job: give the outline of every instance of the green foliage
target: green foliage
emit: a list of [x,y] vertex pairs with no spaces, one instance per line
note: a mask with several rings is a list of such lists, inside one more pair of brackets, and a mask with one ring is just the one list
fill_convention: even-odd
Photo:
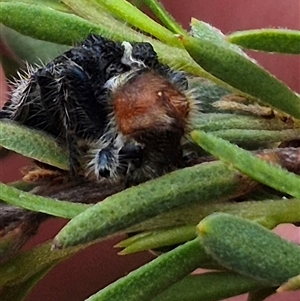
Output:
[[183,278],[194,270],[202,263],[208,261],[208,257],[199,243],[196,238],[159,257],[147,264],[132,272],[126,277],[120,279],[89,298],[86,300],[93,301],[113,301],[118,299],[122,296],[123,300],[138,301],[144,301],[148,300]]
[[[299,31],[266,29],[233,33],[226,37],[217,29],[201,21],[192,18],[191,33],[185,31],[164,9],[156,0],[144,0],[163,25],[157,23],[127,1],[71,0],[59,1],[51,0],[27,1],[0,1],[0,20],[3,25],[3,34],[12,48],[15,40],[27,44],[26,50],[18,53],[20,57],[34,63],[39,62],[36,54],[48,47],[48,53],[39,57],[45,62],[68,47],[84,39],[91,32],[119,41],[147,41],[152,43],[162,62],[195,75],[195,87],[202,98],[203,113],[193,117],[191,139],[195,142],[192,146],[201,157],[205,151],[221,160],[197,165],[177,171],[109,196],[102,202],[95,205],[78,204],[35,195],[28,191],[32,187],[21,182],[10,185],[0,184],[2,201],[26,209],[72,220],[58,233],[53,241],[19,254],[0,266],[0,300],[23,300],[35,283],[58,263],[91,244],[119,233],[136,233],[116,246],[124,249],[120,254],[124,254],[170,246],[171,250],[93,295],[87,300],[168,301],[218,300],[250,291],[252,300],[262,300],[281,286],[279,290],[299,289],[300,259],[299,247],[280,238],[268,231],[280,223],[300,223],[300,177],[278,166],[272,165],[233,144],[253,150],[265,147],[272,153],[278,143],[299,139],[300,99],[298,95],[248,57],[239,46],[258,50],[291,54],[299,54]],[[63,170],[68,171],[68,153],[46,134],[12,123],[0,122],[0,145],[24,156]],[[236,94],[251,104],[256,104],[256,111],[240,111],[232,97],[232,113],[212,106],[215,102]],[[0,255],[10,251],[15,239],[14,233],[0,238]],[[206,265],[219,271],[195,276],[188,276],[193,270]],[[257,102],[271,107],[272,114],[266,118],[257,112],[262,109]],[[260,184],[273,188],[272,194],[264,191]],[[242,196],[246,202],[228,202]],[[296,148],[287,159],[295,158]],[[274,162],[285,167],[284,160]],[[228,268],[234,272],[220,271]]]
[[[20,126],[9,122],[1,121],[0,124],[0,144],[7,149],[14,151],[21,154],[26,157],[38,160],[39,161],[64,170],[68,170],[68,154],[52,139],[47,135],[42,132]],[[22,138],[27,137],[26,140]]]
[[[204,218],[197,227],[200,242],[208,254],[220,264],[231,270],[238,272],[244,275],[260,281],[261,284],[273,286],[277,286],[286,281],[290,278],[298,275],[300,270],[300,247],[279,237],[256,223],[230,215],[222,213],[217,213]],[[288,254],[288,256],[283,256],[283,254]]]
[[258,287],[258,283],[251,279],[232,272],[209,272],[204,274],[188,276],[154,298],[153,301],[197,301],[201,300],[210,301],[215,301],[224,299],[232,296],[233,295],[240,295]]
[[34,211],[46,213],[50,215],[55,216],[66,218],[72,218],[79,214],[90,206],[83,204],[76,204],[65,201],[61,201],[50,198],[32,195],[31,193],[25,192],[14,187],[0,183],[0,187],[2,194],[0,199],[12,205],[19,206],[26,209]]
[[233,43],[248,49],[270,52],[273,52],[289,54],[300,54],[300,32],[296,30],[278,29],[261,29],[259,30],[251,30],[236,32],[228,36],[227,39],[230,43]]
[[[121,192],[108,197],[103,201],[93,206],[71,220],[55,238],[54,243],[55,247],[62,248],[88,242],[92,240],[114,234],[135,224],[143,221],[156,215],[179,207],[183,204],[188,205],[195,203],[208,204],[206,203],[220,202],[233,197],[239,196],[255,188],[258,185],[247,178],[240,177],[236,171],[230,170],[221,162],[215,162],[208,165],[204,164],[197,165],[170,173],[159,178],[127,189]],[[217,191],[214,187],[218,187]]]
[[219,158],[223,161],[231,165],[245,174],[254,179],[277,190],[298,198],[300,197],[300,177],[281,168],[261,160],[250,153],[237,147],[232,144],[205,132],[193,131],[191,134],[192,139],[202,147],[213,155]]

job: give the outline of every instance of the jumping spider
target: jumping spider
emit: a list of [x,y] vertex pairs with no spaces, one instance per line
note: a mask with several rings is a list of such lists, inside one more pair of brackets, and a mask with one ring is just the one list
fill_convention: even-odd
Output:
[[[66,144],[69,150],[70,174],[76,176],[81,169],[87,176],[114,178],[125,177],[129,183],[136,184],[161,175],[184,166],[182,142],[188,129],[191,116],[197,109],[196,96],[190,91],[186,74],[172,69],[158,61],[157,55],[149,43],[119,43],[91,34],[82,44],[71,49],[44,66],[40,67],[29,67],[28,72],[17,80],[9,100],[0,112],[0,119],[9,119],[48,133],[55,137],[59,143]],[[85,155],[79,146],[83,141],[88,150]]]

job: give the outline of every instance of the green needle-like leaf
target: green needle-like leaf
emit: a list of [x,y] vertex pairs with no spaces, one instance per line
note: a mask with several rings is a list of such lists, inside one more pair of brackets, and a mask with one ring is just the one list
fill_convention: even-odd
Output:
[[166,246],[170,246],[179,244],[193,239],[196,237],[196,231],[195,226],[181,226],[183,227],[178,227],[170,229],[157,231],[148,232],[144,232],[124,240],[116,245],[115,247],[126,247],[118,254],[125,255],[142,251]]
[[208,254],[220,264],[227,268],[257,280],[266,285],[277,286],[285,282],[290,278],[299,274],[300,270],[300,247],[283,239],[266,229],[256,223],[234,216],[222,213],[218,213],[209,216],[202,220],[197,227],[198,231],[199,239]]
[[[139,41],[150,42],[153,46],[159,57],[162,62],[185,70],[189,73],[207,78],[228,89],[232,89],[231,87],[202,69],[188,54],[186,50],[164,44],[159,41],[132,30],[126,30],[129,28],[122,23],[115,20],[99,23],[102,25],[97,25],[73,14],[62,13],[41,5],[31,5],[23,3],[0,3],[0,22],[9,27],[23,34],[33,38],[66,45],[73,45],[84,40],[90,33],[100,34],[107,38],[114,39],[118,41]],[[96,20],[102,16],[98,15],[99,9],[87,19]],[[82,13],[85,18],[89,13],[88,9],[80,9],[79,13]],[[105,11],[103,15],[105,18]]]
[[258,282],[246,277],[230,272],[212,272],[204,274],[189,276],[185,278],[151,300],[152,301],[199,301],[203,300],[208,301],[216,301],[245,293],[252,289],[256,288],[259,286]]
[[199,39],[191,37],[183,37],[182,41],[187,50],[194,59],[203,69],[237,89],[252,96],[253,96],[270,105],[299,119],[300,119],[300,97],[281,82],[265,70],[244,56],[226,47],[218,45],[205,39]]
[[53,138],[43,132],[21,126],[16,123],[3,121],[0,121],[0,145],[8,149],[18,153],[22,155],[64,170],[69,170],[69,162],[68,153],[61,148],[55,141]]
[[175,35],[167,29],[159,24],[142,12],[136,7],[129,2],[124,0],[96,0],[96,2],[103,6],[114,15],[133,26],[154,36],[158,39],[172,46],[182,48],[182,46]]
[[117,25],[123,24],[122,23],[113,17],[107,10],[104,5],[102,5],[95,0],[75,0],[77,1],[69,0],[63,0],[61,1],[73,10],[76,14],[94,23],[99,25],[102,24],[106,24],[106,25],[111,23],[115,25]]
[[300,199],[293,199],[285,200],[279,199],[277,200],[248,201],[237,203],[226,203],[202,205],[203,204],[195,204],[180,208],[167,212],[141,223],[126,230],[127,232],[148,231],[152,229],[160,229],[168,227],[174,227],[182,225],[196,225],[201,220],[207,216],[216,212],[222,212],[241,217],[257,222],[269,229],[272,229],[278,225],[284,223],[295,223],[300,221]]
[[207,133],[198,131],[193,131],[191,134],[192,139],[199,145],[216,157],[217,157],[228,164],[239,170],[253,179],[271,187],[277,190],[300,199],[300,177],[281,168],[281,167],[273,165],[258,158],[249,152],[242,149],[222,139]]
[[41,5],[57,10],[65,12],[70,12],[70,9],[61,2],[62,1],[56,0],[1,0],[1,2],[20,3],[32,4]]
[[[4,3],[0,2],[0,22],[8,27],[12,28],[21,33],[32,37],[38,39],[66,45],[72,45],[85,39],[90,32],[99,33],[105,31],[105,28],[98,26],[75,15],[61,12],[42,5],[27,4],[19,2],[9,3]],[[109,33],[109,29],[107,29],[107,34]]]
[[164,25],[167,28],[174,33],[182,35],[187,35],[186,31],[177,23],[174,19],[164,8],[161,3],[156,0],[143,0],[143,1],[151,10],[156,16]]
[[191,23],[191,32],[193,36],[202,39],[209,41],[219,46],[221,46],[236,52],[248,58],[247,54],[243,52],[241,48],[228,42],[226,39],[226,37],[220,30],[205,22],[192,18]]
[[54,245],[59,248],[62,248],[87,242],[93,240],[109,236],[156,215],[184,205],[187,206],[193,203],[197,203],[206,204],[212,202],[219,202],[245,193],[254,189],[257,184],[246,177],[243,177],[237,172],[229,170],[226,166],[215,161],[214,163],[202,164],[173,172],[154,180],[149,181],[137,186],[130,188],[106,198],[104,201],[93,206],[70,221],[55,238]]
[[258,149],[262,145],[268,145],[275,142],[297,140],[300,136],[300,129],[294,129],[278,131],[260,130],[228,129],[226,130],[213,131],[213,135],[229,141],[235,144],[248,146],[252,146],[252,150],[256,145]]
[[77,204],[65,201],[61,201],[49,198],[39,196],[26,192],[20,190],[10,186],[0,183],[0,189],[1,193],[0,197],[3,201],[12,205],[27,209],[33,211],[42,212],[51,215],[66,218],[71,218],[81,213],[90,206],[83,204]]
[[[300,221],[300,200],[291,199],[287,200],[277,200],[247,201],[239,203],[226,203],[202,205],[196,204],[170,211],[148,220],[138,225],[125,230],[129,233],[140,231],[146,231],[130,237],[118,243],[115,247],[124,248],[119,254],[126,254],[172,245],[193,239],[196,235],[194,226],[201,220],[207,216],[216,212],[222,212],[245,218],[256,222],[271,230],[278,225],[284,223],[295,223]],[[160,230],[149,231],[149,229],[162,229]],[[167,227],[173,227],[175,228],[164,229]]]
[[94,295],[87,299],[87,301],[114,301],[118,300],[135,301],[146,301],[150,300],[158,294],[166,289],[171,285],[182,279],[197,268],[200,264],[209,260],[209,258],[203,250],[198,240],[196,239],[160,256],[149,263],[132,272],[114,283],[106,287]]
[[264,29],[250,30],[235,32],[227,36],[227,40],[232,43],[243,47],[249,49],[261,51],[282,53],[291,54],[300,54],[300,31],[296,30],[280,29],[274,29],[270,28],[268,29]]
[[193,119],[193,129],[197,130],[201,130],[209,132],[217,131],[222,130],[232,130],[234,129],[239,130],[255,130],[278,131],[282,130],[295,128],[299,128],[299,126],[292,122],[284,122],[278,118],[274,118],[270,119],[253,116],[243,115],[224,113],[211,113],[207,114],[201,114],[197,115],[197,117]]

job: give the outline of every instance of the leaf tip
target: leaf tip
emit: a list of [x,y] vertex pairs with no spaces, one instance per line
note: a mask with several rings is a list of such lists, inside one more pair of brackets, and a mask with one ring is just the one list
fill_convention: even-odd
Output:
[[209,231],[208,226],[207,228],[207,224],[204,220],[200,222],[197,226],[197,231],[200,236],[202,236],[206,235]]
[[61,250],[63,247],[61,243],[58,243],[60,242],[56,239],[58,238],[54,238],[53,242],[51,246],[51,251]]
[[195,141],[196,141],[200,139],[200,135],[199,131],[195,130],[194,130],[192,131],[191,131],[190,136],[194,142]]

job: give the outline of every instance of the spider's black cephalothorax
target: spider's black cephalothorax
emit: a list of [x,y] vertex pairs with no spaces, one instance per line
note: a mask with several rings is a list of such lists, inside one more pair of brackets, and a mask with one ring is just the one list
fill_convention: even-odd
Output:
[[[137,183],[182,166],[182,153],[180,142],[186,127],[185,120],[188,114],[188,102],[185,93],[188,89],[186,78],[182,72],[175,71],[159,62],[155,52],[149,43],[119,43],[92,34],[82,44],[71,49],[41,68],[29,67],[28,72],[18,80],[9,100],[0,112],[0,119],[9,119],[48,133],[67,146],[70,153],[70,171],[74,176],[82,166],[87,174],[94,174],[96,178],[129,175]],[[78,146],[79,140],[84,141],[89,150],[90,161],[86,162]]]

